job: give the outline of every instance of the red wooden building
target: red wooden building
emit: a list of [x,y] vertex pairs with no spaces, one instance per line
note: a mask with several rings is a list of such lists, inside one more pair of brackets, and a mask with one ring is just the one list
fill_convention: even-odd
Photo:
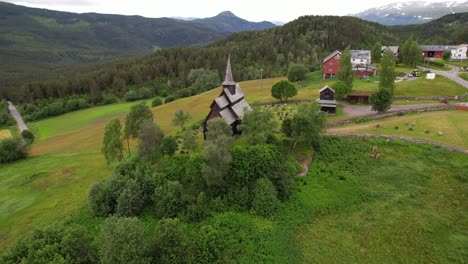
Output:
[[203,126],[204,138],[206,139],[207,126],[209,120],[217,118],[223,118],[227,124],[231,126],[233,134],[234,135],[239,133],[237,127],[240,123],[244,112],[251,109],[250,105],[246,102],[244,94],[239,84],[234,81],[230,61],[230,57],[228,57],[225,80],[222,85],[223,89],[221,95],[214,100],[210,106],[211,110],[205,119]]
[[342,54],[340,51],[336,50],[328,56],[323,60],[323,79],[329,78],[333,78],[338,72],[340,68],[340,66],[339,62]]
[[453,46],[441,45],[422,45],[420,46],[423,52],[425,58],[442,58],[444,52],[448,51],[450,52]]

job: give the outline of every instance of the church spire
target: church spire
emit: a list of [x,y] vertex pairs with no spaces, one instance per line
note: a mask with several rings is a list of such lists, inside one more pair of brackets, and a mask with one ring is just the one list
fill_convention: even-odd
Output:
[[222,85],[225,86],[235,86],[236,84],[233,78],[231,66],[230,59],[230,54],[229,54],[227,63],[225,79]]

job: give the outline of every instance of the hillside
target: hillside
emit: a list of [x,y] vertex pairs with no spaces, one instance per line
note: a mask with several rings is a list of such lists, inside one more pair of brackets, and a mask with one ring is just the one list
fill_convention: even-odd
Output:
[[206,26],[214,30],[224,32],[236,32],[257,30],[261,30],[276,27],[276,25],[272,23],[267,21],[259,22],[251,22],[244,19],[238,17],[229,11],[225,11],[214,17],[190,20],[193,22],[201,24]]
[[354,15],[353,16],[385,25],[399,25],[422,24],[436,19],[449,14],[468,12],[468,1],[464,0],[458,1],[449,1],[439,2],[419,1],[399,2],[369,9]]
[[65,67],[101,62],[132,56],[147,54],[157,49],[179,46],[202,46],[224,37],[232,32],[262,29],[275,26],[266,22],[258,23],[250,22],[234,16],[232,13],[227,14],[223,13],[213,18],[202,19],[198,21],[184,21],[168,18],[148,18],[137,16],[110,15],[91,13],[80,14],[25,7],[7,3],[0,1],[0,62],[0,80],[4,85],[20,83],[25,80],[41,80],[50,78],[66,71]]

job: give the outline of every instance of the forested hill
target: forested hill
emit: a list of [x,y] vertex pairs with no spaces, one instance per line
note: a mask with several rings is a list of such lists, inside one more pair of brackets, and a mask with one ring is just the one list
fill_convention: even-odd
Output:
[[[92,94],[98,99],[103,90],[121,97],[129,90],[137,90],[143,87],[150,88],[155,95],[168,94],[174,97],[189,96],[196,93],[203,92],[190,86],[189,75],[191,70],[202,68],[216,71],[222,80],[227,54],[231,53],[234,74],[237,81],[260,78],[260,69],[264,68],[264,77],[284,76],[288,65],[292,63],[301,63],[312,69],[318,69],[323,57],[335,49],[342,49],[349,46],[354,49],[369,49],[375,42],[380,41],[386,45],[401,45],[405,39],[398,34],[416,34],[411,27],[387,27],[374,23],[351,17],[321,16],[305,16],[283,26],[262,31],[244,32],[234,34],[205,48],[187,47],[164,49],[139,59],[131,59],[126,62],[112,63],[94,72],[90,72],[83,76],[75,75],[71,78],[63,78],[54,81],[30,84],[24,88],[11,90],[8,96],[21,101],[30,101],[38,98],[63,97],[72,94]],[[444,32],[440,32],[445,44],[454,42],[451,36],[457,35],[459,31],[464,31],[464,27],[450,27]],[[462,24],[465,16],[457,16],[455,20],[451,20],[453,24]],[[420,43],[426,40],[418,37]],[[420,32],[418,36],[425,37]]]
[[234,16],[232,13],[217,16],[212,19],[208,19],[196,21],[184,21],[168,18],[148,18],[137,16],[110,15],[90,13],[80,14],[25,7],[3,2],[0,2],[0,66],[0,83],[5,84],[15,84],[22,80],[35,80],[46,79],[57,74],[50,72],[61,68],[118,59],[124,57],[148,54],[159,48],[166,48],[178,46],[202,46],[224,37],[233,32],[244,30],[256,30],[274,26],[269,24],[250,22]]
[[463,13],[451,14],[425,24],[402,26],[395,26],[390,28],[394,33],[400,36],[400,38],[407,39],[410,35],[414,35],[416,39],[425,44],[459,44],[468,42],[468,12]]

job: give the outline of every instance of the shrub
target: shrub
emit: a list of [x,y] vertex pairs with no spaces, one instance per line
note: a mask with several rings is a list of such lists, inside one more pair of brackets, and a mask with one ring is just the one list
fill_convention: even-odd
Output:
[[348,90],[345,83],[341,81],[339,81],[334,84],[333,84],[332,88],[334,89],[336,97],[336,99],[345,99],[348,92]]
[[23,130],[25,131],[22,131],[21,135],[24,140],[29,144],[32,144],[35,138],[32,132],[28,130]]
[[441,67],[441,68],[445,67],[445,63],[443,61],[439,60],[429,60],[429,64],[437,67]]
[[110,93],[105,93],[103,96],[103,103],[104,105],[109,104],[115,103],[118,102],[118,99],[114,94]]
[[252,204],[252,209],[258,214],[265,217],[269,217],[273,215],[279,205],[279,201],[277,197],[277,192],[271,181],[265,178],[262,178],[257,180],[254,191],[254,196]]
[[159,217],[164,218],[176,217],[178,214],[184,210],[182,199],[183,187],[178,181],[167,181],[161,186],[156,187],[153,198],[155,203],[157,214]]
[[172,95],[170,96],[168,96],[165,100],[165,104],[169,103],[170,102],[174,101],[178,98]]
[[181,227],[180,221],[177,219],[163,219],[157,224],[155,231],[155,240],[152,249],[154,255],[156,259],[155,260],[156,263],[187,263],[187,237]]
[[304,65],[300,64],[290,64],[288,68],[287,77],[289,81],[294,82],[300,81],[304,80],[305,76],[308,70]]
[[144,202],[143,193],[138,183],[135,179],[131,179],[127,181],[127,182],[125,187],[118,197],[117,201],[116,214],[120,216],[124,216],[126,217],[139,215],[144,206]]
[[151,106],[152,104],[152,108],[153,107],[159,106],[163,104],[163,102],[162,98],[158,97],[153,100]]
[[132,91],[134,90],[130,91],[129,91],[125,93],[124,98],[127,101],[135,101],[140,99],[140,98],[137,91]]
[[22,159],[26,157],[27,155],[27,149],[26,144],[23,143],[21,139],[15,138],[8,138],[10,139],[5,139],[1,141],[0,142],[0,164],[3,163],[7,163]]

